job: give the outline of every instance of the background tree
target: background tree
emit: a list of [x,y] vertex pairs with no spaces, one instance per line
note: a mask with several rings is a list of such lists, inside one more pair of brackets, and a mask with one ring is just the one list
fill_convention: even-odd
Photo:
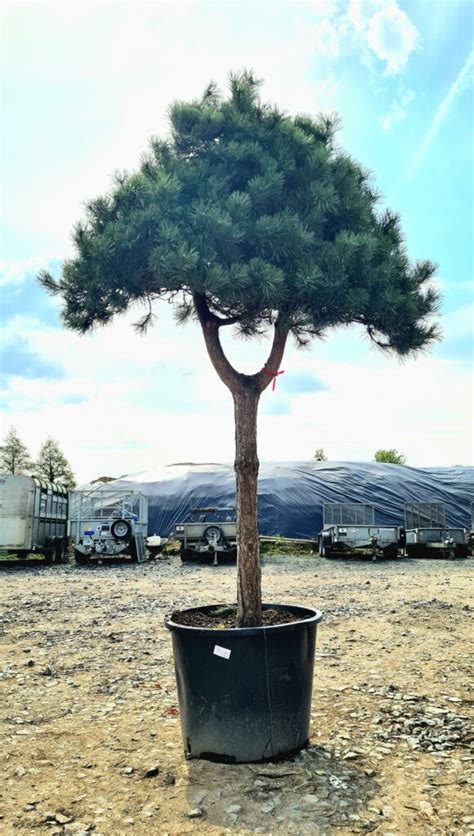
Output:
[[395,464],[402,465],[406,465],[406,456],[395,449],[381,449],[376,451],[374,457],[374,462],[382,462]]
[[12,426],[4,439],[0,449],[0,469],[2,473],[17,474],[29,474],[33,467],[33,463],[27,447],[20,438],[16,430]]
[[[153,303],[159,299],[174,303],[177,320],[198,319],[213,367],[234,398],[238,568],[238,626],[249,626],[261,623],[261,588],[257,517],[257,415],[259,399],[279,368],[289,335],[302,347],[334,326],[359,323],[380,348],[402,356],[426,347],[438,336],[431,319],[438,298],[430,283],[435,267],[427,260],[411,265],[404,249],[398,218],[391,211],[377,212],[378,197],[369,173],[334,145],[335,117],[289,116],[259,98],[259,83],[251,72],[230,75],[230,93],[226,98],[212,82],[198,100],[174,103],[170,110],[171,133],[168,141],[154,139],[137,172],[119,174],[110,193],[90,201],[85,219],[74,229],[75,257],[64,264],[61,278],[56,282],[46,271],[39,275],[44,288],[63,297],[65,325],[82,333],[108,321],[137,301],[146,304],[146,313],[135,325],[143,331],[154,320]],[[240,336],[249,338],[270,332],[272,342],[266,361],[254,374],[242,374],[227,360],[219,333],[232,325]]]
[[40,449],[37,461],[35,467],[35,474],[40,478],[63,485],[69,488],[75,488],[76,482],[71,467],[56,441],[52,437],[48,437]]
[[315,450],[313,457],[314,460],[319,461],[326,461],[328,460],[323,448],[319,448]]

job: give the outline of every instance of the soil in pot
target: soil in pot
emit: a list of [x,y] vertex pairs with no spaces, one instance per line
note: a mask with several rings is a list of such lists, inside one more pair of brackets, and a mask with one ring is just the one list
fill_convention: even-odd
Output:
[[[237,610],[237,604],[217,606],[213,608],[208,607],[173,612],[171,619],[175,623],[190,627],[223,629],[236,628]],[[262,626],[274,626],[301,621],[302,615],[283,609],[275,609],[269,608],[262,611]]]

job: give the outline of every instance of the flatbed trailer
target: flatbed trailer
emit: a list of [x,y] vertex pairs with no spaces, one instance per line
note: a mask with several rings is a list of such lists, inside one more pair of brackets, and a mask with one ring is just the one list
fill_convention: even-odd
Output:
[[323,506],[323,529],[318,536],[318,551],[321,556],[329,557],[367,556],[375,560],[380,557],[395,558],[399,555],[399,549],[405,545],[405,529],[401,526],[384,526],[375,524],[375,506],[355,503],[351,504],[328,503]]
[[191,508],[185,519],[175,525],[172,534],[172,538],[179,543],[181,560],[185,562],[196,562],[216,565],[236,562],[237,556],[236,533],[237,529],[236,522],[235,508]]
[[406,556],[412,558],[467,558],[469,551],[468,533],[466,529],[447,526],[446,521],[444,504],[440,503],[410,502],[405,504],[406,543],[405,550]]

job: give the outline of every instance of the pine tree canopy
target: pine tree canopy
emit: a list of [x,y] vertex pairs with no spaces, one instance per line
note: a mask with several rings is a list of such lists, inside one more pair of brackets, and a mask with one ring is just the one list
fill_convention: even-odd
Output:
[[74,476],[70,465],[60,448],[57,442],[52,438],[48,437],[40,449],[35,468],[35,474],[40,478],[66,486],[72,489],[76,484]]
[[212,82],[199,100],[173,103],[169,112],[171,132],[167,140],[154,139],[137,172],[117,175],[110,193],[89,202],[85,219],[74,229],[75,257],[65,263],[58,283],[46,271],[39,275],[43,286],[64,298],[63,320],[67,326],[80,332],[106,322],[138,300],[146,305],[146,313],[136,326],[144,330],[153,319],[153,303],[160,298],[174,303],[177,320],[184,321],[201,309],[218,325],[234,325],[240,334],[252,336],[275,324],[303,345],[332,326],[360,323],[377,345],[402,355],[427,347],[439,334],[432,320],[439,299],[430,282],[436,268],[428,261],[409,262],[397,215],[378,209],[379,197],[368,172],[335,145],[336,117],[289,116],[259,98],[259,82],[248,70],[231,76],[228,96],[224,96]]
[[23,474],[29,474],[34,466],[28,450],[15,429],[12,426],[6,435],[0,448],[0,472],[16,475]]

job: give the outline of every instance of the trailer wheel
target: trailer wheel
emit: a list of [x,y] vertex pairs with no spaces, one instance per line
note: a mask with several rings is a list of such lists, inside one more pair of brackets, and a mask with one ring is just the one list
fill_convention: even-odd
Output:
[[118,519],[114,521],[111,527],[111,532],[113,537],[117,540],[129,540],[131,536],[132,531],[130,523],[124,519]]
[[322,534],[318,536],[318,552],[321,557],[330,557],[332,548],[332,538],[330,535],[326,537]]
[[458,544],[455,548],[454,553],[456,558],[464,559],[468,557],[469,549],[469,548],[468,544]]
[[56,564],[65,562],[66,552],[66,546],[64,540],[61,538],[56,538],[53,543],[52,548],[52,562]]
[[210,525],[203,530],[202,539],[206,541],[209,545],[213,547],[222,543],[224,536],[223,532],[220,526],[216,525]]
[[83,566],[87,565],[89,562],[89,556],[75,550],[74,553],[74,557],[77,564]]
[[217,554],[217,564],[235,564],[237,559],[237,547],[232,547],[224,551],[219,551]]
[[44,564],[50,565],[53,561],[55,553],[54,544],[48,537],[45,542],[42,551],[44,558]]
[[388,546],[383,550],[383,555],[386,559],[387,558],[393,559],[398,557],[398,545],[396,544],[392,544]]
[[406,556],[413,559],[429,557],[428,550],[423,545],[417,544],[407,544],[405,548],[406,548]]

